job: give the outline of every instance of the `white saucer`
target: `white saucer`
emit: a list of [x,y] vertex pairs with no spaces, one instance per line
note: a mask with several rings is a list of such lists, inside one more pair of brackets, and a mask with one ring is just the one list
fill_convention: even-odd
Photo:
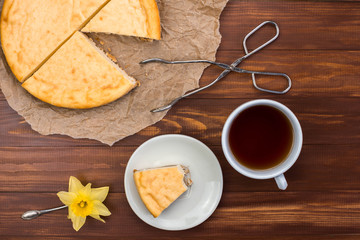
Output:
[[[165,230],[185,230],[196,226],[200,224],[210,217],[217,207],[221,199],[223,187],[223,180],[221,168],[216,157],[210,149],[203,143],[193,138],[182,135],[164,135],[150,139],[141,145],[132,155],[126,167],[124,179],[125,191],[128,202],[135,213],[138,217],[148,224],[154,227]],[[138,194],[133,178],[133,170],[151,168],[179,164],[189,168],[193,182],[191,188],[186,192],[170,206],[158,217],[154,218],[146,208]]]

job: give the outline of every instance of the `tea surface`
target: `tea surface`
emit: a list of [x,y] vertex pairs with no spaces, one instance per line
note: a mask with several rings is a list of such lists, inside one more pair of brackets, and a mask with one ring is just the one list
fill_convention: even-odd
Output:
[[293,129],[289,120],[281,111],[273,107],[260,105],[249,108],[240,113],[235,119],[230,127],[229,140],[230,147],[237,160],[243,165],[251,169],[258,170],[268,169],[276,166],[286,159],[291,149],[293,141]]

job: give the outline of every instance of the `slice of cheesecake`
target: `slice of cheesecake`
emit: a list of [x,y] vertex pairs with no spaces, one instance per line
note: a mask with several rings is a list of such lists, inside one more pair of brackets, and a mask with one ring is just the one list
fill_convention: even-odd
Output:
[[139,37],[159,40],[161,37],[161,31],[159,11],[155,0],[112,0],[81,30],[85,32],[100,32]]
[[136,80],[128,75],[116,64],[106,57],[105,53],[96,47],[93,42],[80,32],[76,32],[37,72],[22,84],[25,89],[34,96],[43,101],[55,106],[76,109],[83,109],[97,107],[114,101],[126,94],[138,84]]
[[169,166],[151,169],[141,170],[134,170],[134,180],[139,194],[143,202],[152,215],[156,218],[177,199],[185,192],[186,192],[192,183],[189,169],[181,165],[174,166]]

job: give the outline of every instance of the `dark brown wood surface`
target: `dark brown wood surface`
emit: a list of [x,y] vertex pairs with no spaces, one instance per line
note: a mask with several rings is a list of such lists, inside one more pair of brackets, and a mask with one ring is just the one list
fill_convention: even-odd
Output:
[[[210,89],[179,102],[162,121],[110,147],[91,140],[75,140],[69,137],[57,135],[43,136],[33,131],[23,118],[9,107],[4,97],[0,92],[0,239],[91,239],[268,239],[272,240],[319,239],[342,239],[347,240],[360,239],[360,34],[360,1],[245,1],[237,0],[229,2],[221,17],[221,32],[224,37],[216,58],[221,62],[230,63],[243,54],[242,39],[253,27],[265,20],[273,20],[279,24],[281,32],[279,39],[265,50],[245,61],[240,67],[254,70],[286,72],[293,78],[293,89],[284,96],[276,96],[257,91],[252,87],[250,75],[233,73]],[[207,144],[218,157],[224,176],[224,192],[219,206],[213,215],[204,223],[192,229],[179,232],[162,231],[146,225],[133,213],[126,200],[123,181],[125,167],[130,156],[139,145],[152,137],[170,133],[177,133],[192,136]],[[254,180],[244,177],[231,168],[223,154],[220,142],[222,126],[231,111],[244,102],[260,98],[273,99],[285,104],[298,116],[304,132],[304,145],[299,160],[286,174],[289,185],[287,191],[279,191],[273,180]],[[90,218],[78,234],[73,230],[64,210],[43,216],[30,222],[21,221],[20,216],[25,210],[52,207],[60,204],[56,192],[67,189],[69,175],[76,176],[84,182],[92,182],[96,186],[110,185],[111,192],[105,203],[112,212],[105,225]],[[249,48],[254,48],[274,32],[267,27],[249,40]],[[216,77],[222,70],[211,66],[205,72],[200,84],[206,84]],[[282,87],[281,82],[276,86],[271,78],[260,78],[262,86]]]

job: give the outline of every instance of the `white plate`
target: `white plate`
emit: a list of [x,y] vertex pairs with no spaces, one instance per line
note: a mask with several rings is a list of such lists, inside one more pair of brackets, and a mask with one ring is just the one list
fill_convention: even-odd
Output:
[[[125,191],[128,202],[135,213],[138,217],[148,224],[154,227],[165,230],[185,230],[197,226],[206,220],[214,212],[220,201],[222,195],[223,185],[223,180],[221,168],[216,157],[210,149],[203,143],[193,138],[182,135],[164,135],[150,139],[141,145],[132,155],[126,167],[124,179]],[[133,178],[133,170],[158,167],[176,164],[181,164],[189,168],[193,184],[187,192],[185,193],[156,218],[152,216],[143,203],[137,191]]]

